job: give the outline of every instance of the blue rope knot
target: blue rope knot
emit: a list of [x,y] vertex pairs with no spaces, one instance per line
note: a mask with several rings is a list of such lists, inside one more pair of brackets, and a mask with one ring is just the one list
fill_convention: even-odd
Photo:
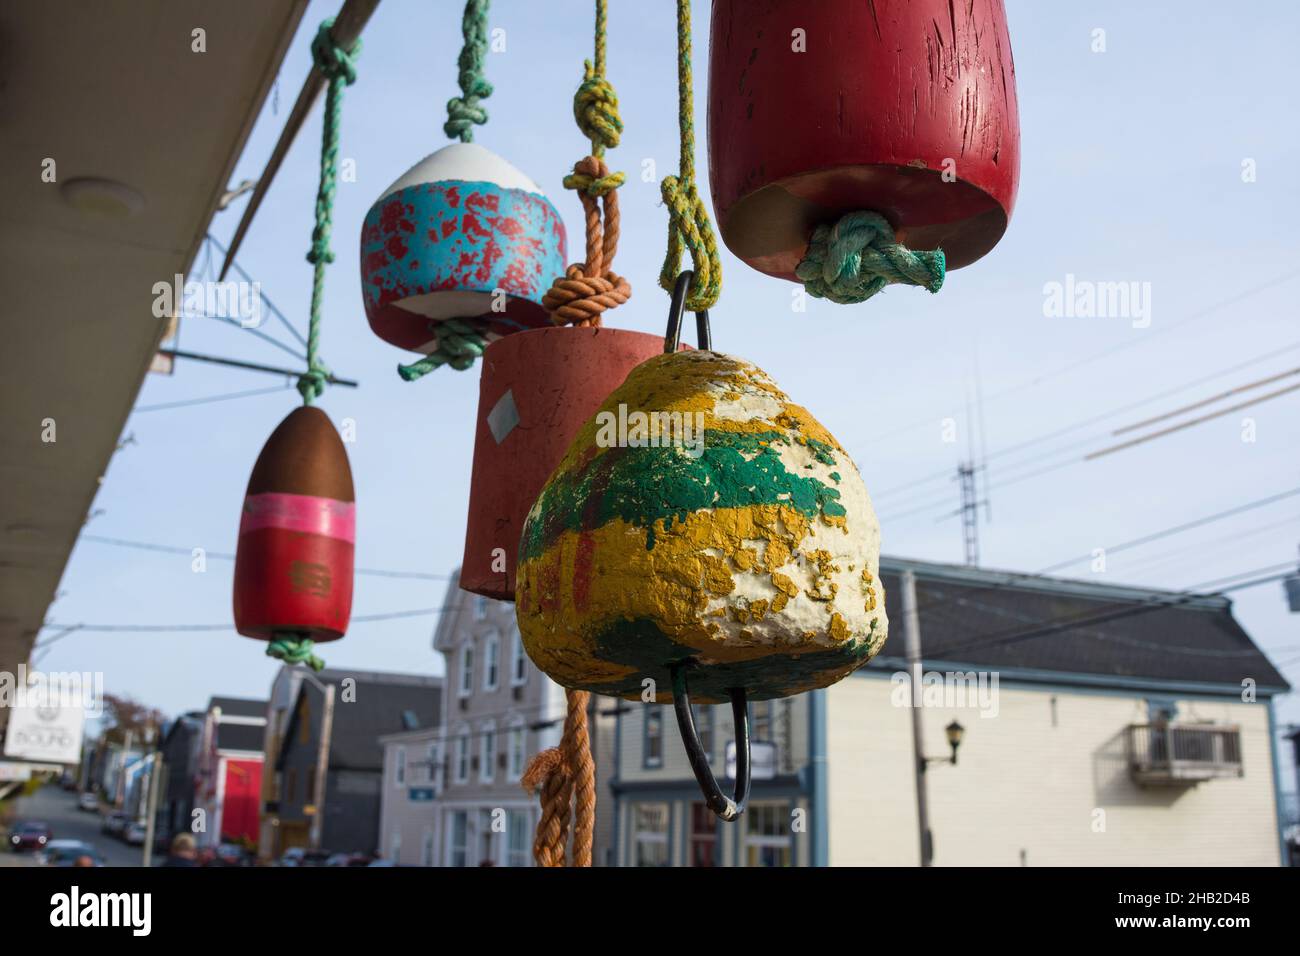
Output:
[[300,634],[290,632],[279,633],[267,646],[266,655],[283,661],[288,664],[305,664],[315,671],[321,671],[324,666],[324,661],[313,654],[314,642]]
[[896,242],[893,229],[884,217],[875,212],[859,211],[846,214],[832,226],[820,225],[814,231],[804,258],[794,270],[810,295],[842,304],[860,303],[880,292],[887,284],[896,283],[920,286],[935,294],[941,289],[945,276],[945,257],[942,250],[915,252]]
[[437,349],[426,357],[408,365],[398,365],[398,373],[403,380],[409,382],[416,380],[444,365],[460,371],[468,370],[483,353],[488,343],[482,331],[474,325],[461,319],[448,319],[434,325],[438,343]]
[[327,81],[342,79],[347,86],[353,84],[357,76],[355,60],[360,51],[361,45],[360,39],[355,40],[350,49],[344,49],[335,42],[332,33],[334,18],[326,18],[320,25],[311,45],[311,49],[314,65]]

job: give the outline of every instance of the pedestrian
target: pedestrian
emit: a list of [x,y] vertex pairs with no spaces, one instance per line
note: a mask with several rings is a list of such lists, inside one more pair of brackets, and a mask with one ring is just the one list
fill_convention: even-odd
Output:
[[166,859],[161,865],[168,867],[198,867],[196,845],[193,836],[188,833],[182,833],[175,836],[171,842],[169,853]]

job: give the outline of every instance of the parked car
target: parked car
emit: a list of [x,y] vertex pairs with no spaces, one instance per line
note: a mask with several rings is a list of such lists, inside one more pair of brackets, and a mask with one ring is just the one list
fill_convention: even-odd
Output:
[[104,819],[101,825],[101,830],[106,833],[116,836],[121,836],[123,831],[130,821],[130,815],[122,811],[114,811],[107,815]]
[[145,825],[137,821],[131,821],[126,824],[121,833],[121,837],[127,844],[135,846],[142,846],[146,839],[146,829]]
[[373,858],[370,854],[354,853],[334,853],[327,858],[324,865],[328,867],[367,867],[371,862]]
[[43,865],[59,867],[73,867],[81,857],[90,857],[96,867],[105,866],[105,859],[94,845],[80,840],[51,840],[37,855],[37,861]]
[[99,808],[99,800],[97,794],[91,791],[81,792],[78,801],[78,807],[80,811],[96,812]]
[[212,862],[208,865],[227,867],[237,867],[253,865],[250,855],[241,845],[233,843],[222,843],[217,846],[214,852]]
[[42,849],[53,837],[52,831],[46,823],[33,821],[23,821],[14,824],[9,835],[9,841],[10,849],[16,852]]
[[287,867],[315,867],[322,866],[332,855],[328,851],[320,850],[314,850],[298,847],[286,850],[280,859],[279,865]]

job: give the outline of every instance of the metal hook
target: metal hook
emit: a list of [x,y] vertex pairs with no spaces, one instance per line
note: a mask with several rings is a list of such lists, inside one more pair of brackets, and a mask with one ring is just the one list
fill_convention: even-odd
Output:
[[[664,351],[669,354],[678,350],[680,339],[680,333],[686,297],[694,273],[690,270],[684,270],[676,279],[672,294]],[[697,348],[704,351],[711,351],[711,335],[708,310],[695,312],[697,329]]]
[[723,794],[709,766],[708,759],[701,746],[694,722],[686,676],[686,664],[681,663],[670,666],[676,717],[688,759],[710,810],[725,822],[733,822],[742,815],[746,807],[751,783],[750,745],[746,693],[744,688],[734,688],[730,690],[736,738],[736,777],[733,800]]

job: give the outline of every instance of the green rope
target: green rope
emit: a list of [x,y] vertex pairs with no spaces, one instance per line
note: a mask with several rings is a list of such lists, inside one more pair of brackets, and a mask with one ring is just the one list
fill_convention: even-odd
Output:
[[486,124],[489,115],[480,102],[492,94],[493,88],[484,75],[484,63],[488,46],[487,19],[489,0],[467,0],[462,19],[463,45],[458,61],[458,81],[462,96],[450,99],[447,104],[448,118],[443,127],[446,136],[468,143],[473,141],[473,126]]
[[283,661],[288,664],[305,664],[315,671],[321,671],[324,666],[324,661],[313,654],[314,642],[299,633],[293,632],[277,632],[276,637],[267,646],[266,655]]
[[398,365],[398,372],[401,378],[408,382],[414,381],[444,365],[463,371],[469,369],[483,353],[488,343],[481,329],[476,325],[465,320],[453,318],[439,322],[435,326],[439,348],[426,357],[408,365]]
[[[573,106],[575,120],[580,130],[592,143],[592,155],[602,159],[606,149],[618,147],[624,126],[618,111],[618,99],[613,87],[605,77],[607,37],[607,0],[596,0],[595,23],[595,62],[584,60],[584,79],[575,94]],[[606,179],[618,178],[619,182],[603,187],[605,193],[622,184],[622,173],[616,173]],[[566,188],[581,188],[568,185],[566,180]]]
[[341,103],[344,88],[356,81],[355,59],[361,47],[359,38],[347,51],[338,46],[332,37],[333,18],[327,18],[321,23],[310,49],[316,68],[326,80],[327,89],[320,161],[320,179],[315,206],[315,222],[310,249],[305,258],[314,265],[314,272],[307,349],[307,370],[299,379],[297,387],[306,406],[322,394],[331,373],[319,358],[320,329],[325,267],[335,259],[329,244],[332,229],[332,211],[337,185],[337,168]]
[[892,282],[920,286],[933,293],[939,292],[945,277],[945,256],[941,250],[915,252],[896,242],[894,231],[885,218],[876,212],[849,212],[832,226],[820,225],[814,232],[804,258],[794,270],[810,295],[842,304],[852,304],[865,301]]
[[660,286],[671,294],[679,273],[683,246],[689,252],[694,273],[686,300],[686,308],[692,311],[703,311],[715,305],[721,292],[722,271],[718,249],[711,222],[697,191],[694,164],[693,94],[692,87],[690,0],[677,0],[680,160],[679,175],[666,177],[661,184],[661,194],[670,214],[666,257],[660,275]]

